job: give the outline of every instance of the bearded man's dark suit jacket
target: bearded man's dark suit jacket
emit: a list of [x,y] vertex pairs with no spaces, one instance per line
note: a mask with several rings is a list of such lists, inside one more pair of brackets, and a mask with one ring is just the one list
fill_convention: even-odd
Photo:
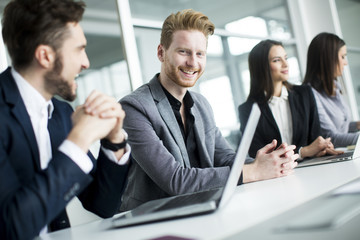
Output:
[[31,122],[23,101],[11,73],[10,68],[0,74],[0,216],[0,239],[30,239],[37,235],[44,226],[48,224],[51,230],[55,230],[70,226],[65,210],[66,205],[74,196],[78,196],[85,208],[102,217],[109,217],[116,213],[120,206],[122,193],[127,175],[128,165],[121,166],[109,160],[101,150],[97,162],[90,153],[88,154],[94,164],[94,168],[90,174],[86,174],[68,157],[57,149],[67,136],[72,127],[71,119],[72,109],[70,105],[53,97],[54,111],[52,117],[49,121],[48,128],[50,134],[52,149],[52,158],[47,169],[41,170],[39,158],[39,152]]
[[[311,144],[320,134],[320,126],[316,103],[311,88],[308,86],[293,86],[288,92],[288,99],[292,116],[293,134],[292,142],[286,144],[295,144],[296,148],[295,152],[298,153],[299,148]],[[249,154],[252,158],[256,156],[256,152],[274,139],[278,140],[278,147],[282,142],[280,132],[268,103],[258,103],[261,110],[261,116],[252,142],[250,147]],[[251,99],[240,105],[238,109],[239,111],[241,127],[241,132],[243,132],[249,116],[252,104],[256,101]]]

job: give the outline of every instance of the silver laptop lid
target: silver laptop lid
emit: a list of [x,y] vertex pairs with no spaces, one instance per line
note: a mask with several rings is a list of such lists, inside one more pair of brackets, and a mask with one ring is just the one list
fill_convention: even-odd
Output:
[[231,171],[226,184],[224,188],[222,196],[219,204],[219,208],[222,208],[229,201],[233,194],[237,185],[246,157],[256,129],[261,112],[257,103],[254,103],[248,120],[237,151],[231,170]]
[[353,155],[353,159],[359,158],[360,156],[360,136],[359,136],[356,143]]

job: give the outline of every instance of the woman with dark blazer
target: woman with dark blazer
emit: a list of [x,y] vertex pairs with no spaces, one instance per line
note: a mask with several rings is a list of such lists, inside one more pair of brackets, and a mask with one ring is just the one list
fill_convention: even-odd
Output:
[[296,145],[296,151],[302,158],[306,157],[321,156],[327,154],[337,154],[331,142],[330,138],[325,139],[320,136],[320,124],[315,100],[310,86],[295,86],[287,82],[288,78],[288,65],[286,52],[281,42],[270,40],[264,40],[255,46],[251,51],[249,55],[249,66],[251,83],[250,86],[250,93],[246,102],[239,106],[239,111],[241,126],[241,131],[243,131],[248,119],[250,113],[251,107],[254,102],[258,103],[262,113],[249,152],[250,156],[255,157],[257,151],[275,138],[279,146],[283,143],[292,144]]

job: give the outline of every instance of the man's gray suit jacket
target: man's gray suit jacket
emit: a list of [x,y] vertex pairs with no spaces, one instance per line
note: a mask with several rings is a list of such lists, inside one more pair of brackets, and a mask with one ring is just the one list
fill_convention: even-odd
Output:
[[206,99],[198,93],[190,92],[194,102],[191,112],[195,119],[194,128],[196,141],[198,145],[200,168],[191,168],[185,143],[171,106],[158,79],[158,73],[150,82],[142,86],[129,95],[120,100],[122,106],[126,113],[124,128],[129,134],[128,140],[132,148],[133,163],[129,171],[127,188],[125,190],[120,211],[130,210],[147,201],[171,196],[223,187],[229,175],[235,155],[234,151],[223,137],[216,126],[212,110]]

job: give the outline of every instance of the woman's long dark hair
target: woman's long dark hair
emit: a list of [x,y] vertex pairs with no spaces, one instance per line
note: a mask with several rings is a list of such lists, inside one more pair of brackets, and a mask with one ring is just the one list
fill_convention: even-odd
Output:
[[[253,100],[259,103],[265,103],[274,95],[274,90],[273,81],[271,77],[271,73],[269,61],[269,54],[271,47],[276,46],[283,46],[281,42],[267,39],[269,40],[264,40],[259,43],[250,51],[249,55],[248,60],[250,75],[250,92],[247,100]],[[284,85],[288,88],[291,86],[288,82],[284,82]]]
[[329,96],[333,95],[334,89],[334,84],[335,74],[337,70],[339,62],[338,54],[341,47],[345,46],[345,42],[336,35],[335,34],[323,32],[317,35],[311,42],[308,49],[307,58],[307,65],[306,72],[303,84],[309,84],[315,89],[319,92],[325,92]]

